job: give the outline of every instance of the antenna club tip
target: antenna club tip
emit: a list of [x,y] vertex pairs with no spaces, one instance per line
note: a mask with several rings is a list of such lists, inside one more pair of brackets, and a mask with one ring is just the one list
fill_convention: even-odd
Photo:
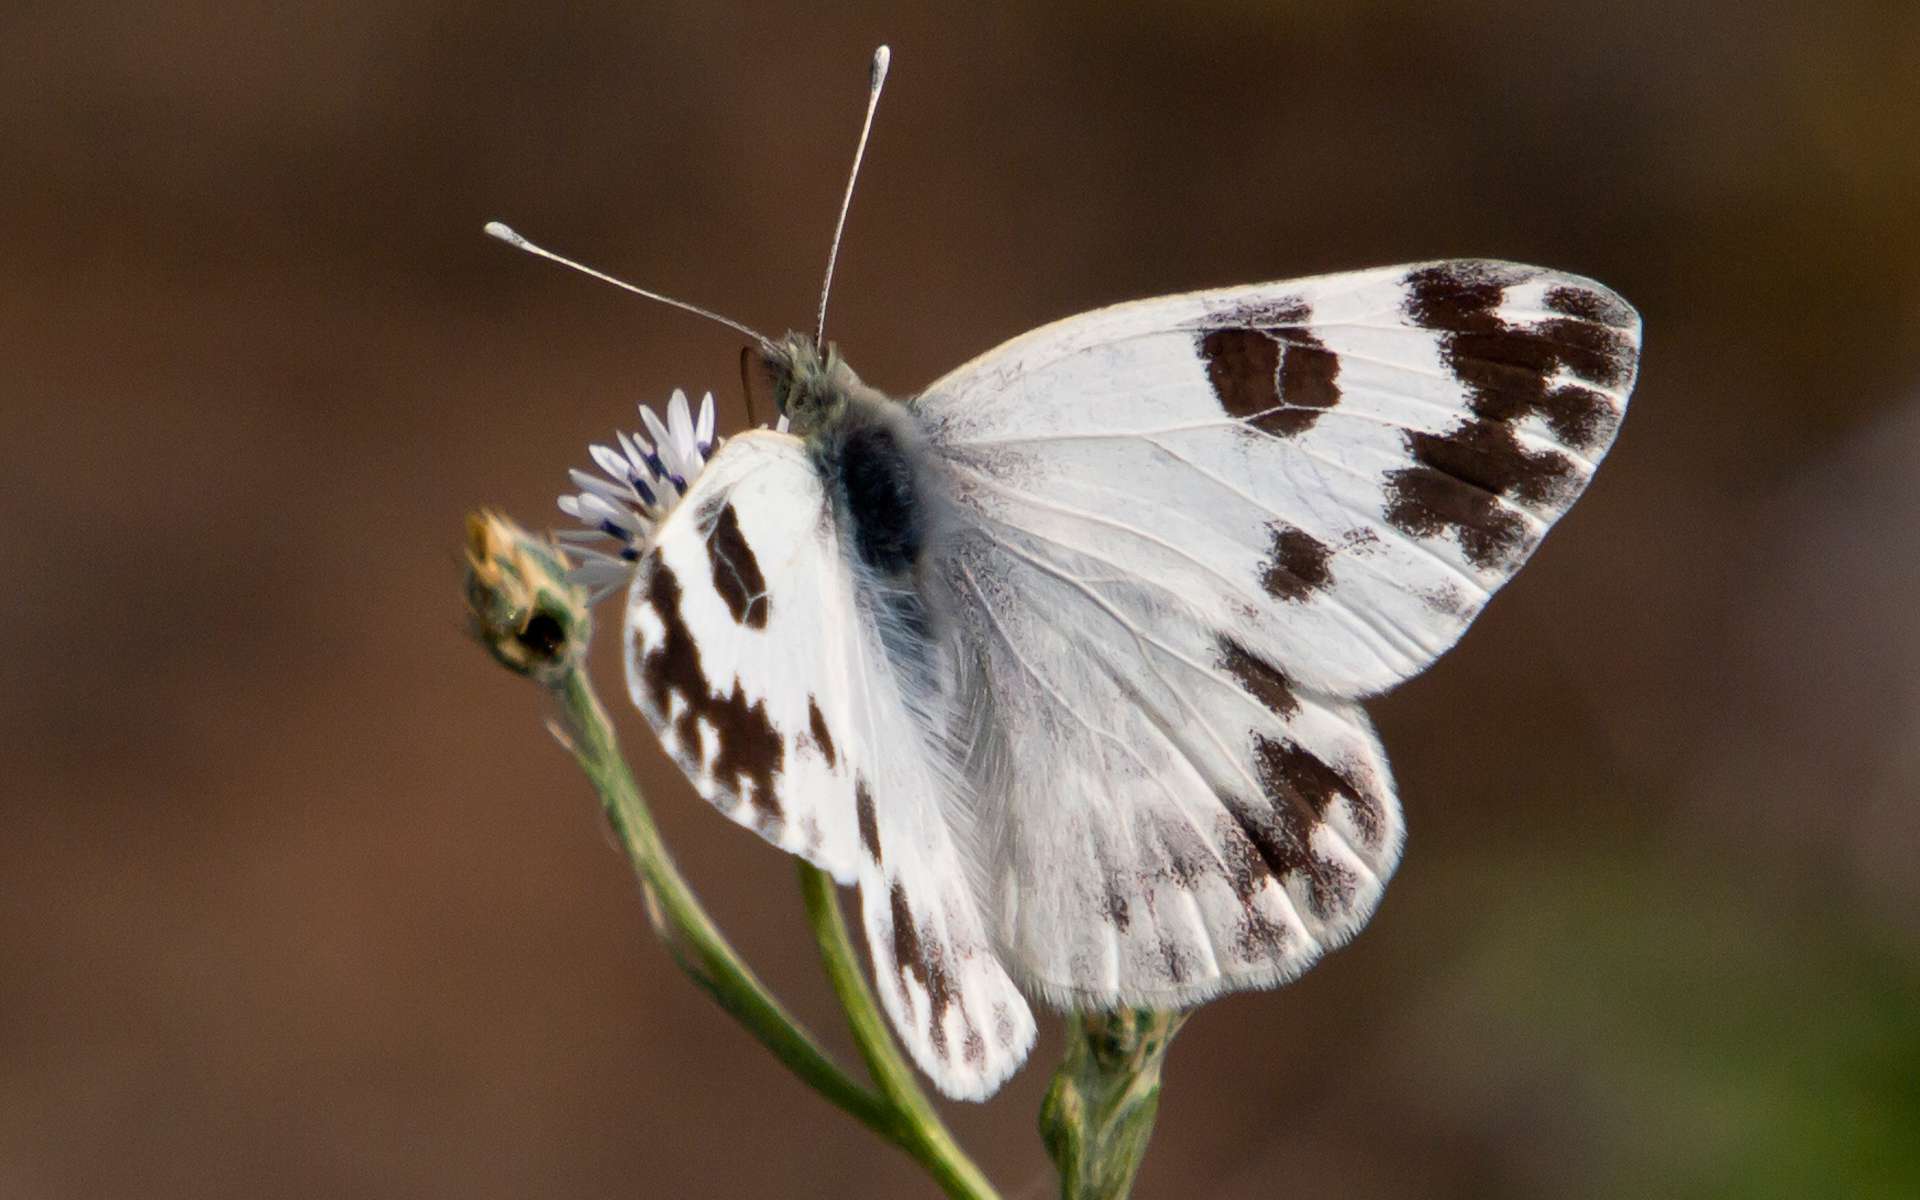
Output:
[[496,220],[485,223],[484,231],[487,235],[517,247],[522,247],[526,245],[525,239],[509,226],[502,222]]
[[877,89],[885,80],[890,64],[891,52],[889,46],[882,44],[874,52],[871,69],[871,86]]

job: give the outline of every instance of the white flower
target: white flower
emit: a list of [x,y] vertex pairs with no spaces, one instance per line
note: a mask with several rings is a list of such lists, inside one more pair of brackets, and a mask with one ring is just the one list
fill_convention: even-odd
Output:
[[[715,449],[715,413],[712,393],[703,397],[697,421],[691,416],[685,392],[676,389],[667,405],[664,424],[647,405],[638,408],[648,436],[616,432],[617,448],[592,444],[590,454],[606,478],[576,469],[568,472],[578,492],[561,496],[557,505],[586,528],[558,533],[579,563],[569,574],[569,581],[590,588],[596,600],[625,583],[653,527],[666,518],[692,485]],[[618,546],[612,554],[591,544],[608,538]]]

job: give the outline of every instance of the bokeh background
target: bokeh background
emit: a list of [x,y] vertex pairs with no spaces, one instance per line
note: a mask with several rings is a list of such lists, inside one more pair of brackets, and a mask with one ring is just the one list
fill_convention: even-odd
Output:
[[[1617,448],[1586,499],[1453,654],[1376,708],[1412,828],[1407,860],[1370,930],[1291,988],[1209,1006],[1176,1044],[1143,1197],[1916,1196],[1920,1186],[1920,141],[1920,8],[1880,3],[1193,3],[1164,6],[516,4],[136,5],[13,0],[0,27],[0,1196],[910,1196],[930,1193],[917,1173],[779,1071],[667,963],[583,782],[542,731],[538,700],[462,636],[460,517],[483,501],[541,523],[584,449],[676,385],[719,393],[727,429],[743,423],[731,335],[515,254],[479,235],[493,216],[610,269],[774,330],[808,323],[873,44],[891,41],[896,63],[840,269],[833,331],[870,382],[901,392],[1039,322],[1124,297],[1467,253],[1538,261],[1600,277],[1642,307],[1649,333],[1639,392]],[[803,930],[789,862],[700,806],[628,713],[625,735],[682,861],[752,960],[831,1045],[847,1048]],[[1014,1198],[1049,1192],[1034,1114],[1060,1040],[1050,1028],[1031,1066],[991,1105],[948,1107],[960,1135]]]

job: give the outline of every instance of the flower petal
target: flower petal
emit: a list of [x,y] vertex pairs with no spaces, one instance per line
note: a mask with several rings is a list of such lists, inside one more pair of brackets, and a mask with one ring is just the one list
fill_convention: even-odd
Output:
[[712,450],[715,427],[715,406],[713,394],[709,392],[703,396],[695,434],[698,449],[703,460],[709,456]]

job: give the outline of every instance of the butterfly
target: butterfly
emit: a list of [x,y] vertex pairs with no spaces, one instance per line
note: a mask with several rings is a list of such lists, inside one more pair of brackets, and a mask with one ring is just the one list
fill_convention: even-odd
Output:
[[[1404,823],[1386,758],[1361,702],[1419,673],[1456,640],[1580,494],[1616,436],[1635,377],[1642,324],[1632,307],[1592,279],[1508,262],[1459,259],[1172,295],[1102,308],[1025,333],[901,399],[868,387],[824,337],[825,288],[817,334],[750,335],[781,420],[717,441],[709,395],[695,417],[683,396],[594,457],[605,478],[580,471],[562,506],[617,549],[586,555],[581,578],[626,590],[623,655],[630,695],[700,794],[736,823],[856,887],[880,999],[913,1059],[949,1097],[984,1099],[1022,1063],[1036,1036],[1030,997],[1056,1009],[1192,1006],[1224,992],[1290,982],[1367,923],[1401,854]],[[862,149],[886,66],[877,58]]]

